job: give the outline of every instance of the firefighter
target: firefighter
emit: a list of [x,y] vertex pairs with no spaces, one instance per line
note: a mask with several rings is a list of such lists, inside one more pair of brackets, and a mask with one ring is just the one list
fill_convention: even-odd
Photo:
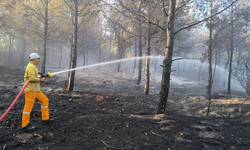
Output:
[[40,89],[40,82],[44,82],[46,78],[50,78],[53,76],[47,77],[38,77],[39,75],[37,67],[36,67],[42,58],[36,53],[31,53],[29,56],[30,61],[26,68],[26,69],[24,77],[24,85],[27,81],[31,81],[30,82],[26,88],[24,89],[25,97],[25,103],[22,116],[22,129],[27,130],[31,130],[36,128],[30,125],[30,114],[32,110],[36,99],[38,99],[39,100],[41,104],[41,108],[42,120],[44,123],[51,123],[52,120],[49,120],[49,107],[48,109],[49,101],[47,97],[46,97]]

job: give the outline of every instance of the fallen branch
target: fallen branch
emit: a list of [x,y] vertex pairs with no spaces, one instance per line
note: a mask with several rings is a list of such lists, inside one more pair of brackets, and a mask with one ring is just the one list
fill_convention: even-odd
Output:
[[105,122],[109,120],[111,117],[110,115],[108,118],[104,120]]
[[118,148],[111,146],[110,146],[107,144],[102,140],[101,140],[103,144],[104,142],[105,146],[109,147],[110,148],[117,149],[121,149],[123,148]]
[[236,139],[234,140],[236,140],[238,144],[242,144]]
[[243,129],[248,130],[246,131],[250,132],[250,130],[247,129],[243,127]]
[[158,134],[150,130],[151,133],[160,137],[167,139],[166,137]]
[[113,132],[114,129],[118,127],[121,123],[118,124],[118,125],[112,128],[111,132]]

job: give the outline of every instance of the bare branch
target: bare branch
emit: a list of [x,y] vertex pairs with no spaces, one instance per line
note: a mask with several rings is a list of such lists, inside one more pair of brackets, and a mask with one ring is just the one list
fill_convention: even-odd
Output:
[[208,19],[213,17],[221,13],[230,7],[239,0],[236,0],[233,2],[228,6],[222,10],[218,12],[213,15],[202,20],[187,26],[180,29],[175,32],[174,35],[175,35],[179,32],[183,30],[191,27],[207,20],[208,20]]
[[165,3],[164,5],[164,0],[162,0],[163,4],[163,7],[165,15],[168,17],[170,15],[166,12]]
[[[136,20],[144,23],[147,23],[147,18],[145,18],[145,17],[138,14],[139,13],[134,13],[133,12],[134,16],[137,16],[143,19],[143,20],[136,18],[138,17],[134,17],[135,21]],[[123,12],[111,5],[105,2],[104,3],[108,5],[112,8],[116,10],[123,15],[128,18],[133,18],[132,16],[129,16],[127,15]],[[150,21],[149,22],[149,23],[156,26],[165,31],[167,30],[165,29],[159,25]],[[129,11],[132,11],[123,5],[122,6]]]
[[154,46],[161,38],[162,34],[161,35],[150,47],[150,48]]
[[68,3],[67,1],[66,3],[66,0],[63,1],[67,4],[66,5],[72,10],[70,11],[74,11],[74,10]]
[[121,149],[123,148],[118,148],[111,146],[109,146],[109,145],[105,143],[106,142],[102,140],[100,141],[105,144],[105,146],[109,147],[110,148],[117,149]]
[[35,14],[37,14],[33,16],[36,18],[43,23],[45,22],[41,21],[45,19],[39,15],[41,14],[38,13],[33,9],[26,5],[20,0],[17,1],[21,3],[21,5],[22,5],[27,8],[29,9],[27,10],[29,10]]
[[178,10],[184,6],[189,2],[192,0],[188,0],[188,1],[184,3],[175,10],[174,13],[178,11]]
[[45,5],[43,0],[41,0],[42,3],[45,8]]
[[77,29],[78,30],[81,26],[84,21],[85,18],[87,14],[87,12],[84,16]]
[[150,130],[151,133],[160,137],[165,138],[166,138],[166,137],[158,134]]
[[43,35],[42,35],[38,33],[39,32],[31,31],[41,37],[43,39],[44,39]]
[[243,41],[248,37],[250,36],[250,35],[248,35],[246,36],[237,43],[233,48],[235,48]]
[[37,7],[42,18],[45,19],[38,5]]
[[78,15],[82,13],[89,5],[85,5],[85,7],[83,9],[79,10],[79,11]]

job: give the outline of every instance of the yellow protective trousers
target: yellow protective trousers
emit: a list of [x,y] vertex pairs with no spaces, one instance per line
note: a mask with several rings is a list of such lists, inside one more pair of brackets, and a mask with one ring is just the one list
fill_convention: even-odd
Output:
[[37,99],[41,102],[41,106],[42,120],[44,121],[49,120],[49,111],[48,107],[49,101],[47,97],[42,93],[42,91],[37,92],[31,91],[25,91],[25,104],[22,117],[22,128],[26,127],[29,124],[30,120],[30,114],[32,110],[36,99]]

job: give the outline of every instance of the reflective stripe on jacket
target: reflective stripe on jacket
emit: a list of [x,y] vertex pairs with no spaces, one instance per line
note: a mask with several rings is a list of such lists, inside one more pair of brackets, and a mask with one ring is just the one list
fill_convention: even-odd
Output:
[[27,81],[31,81],[30,82],[26,88],[25,87],[24,91],[32,91],[39,92],[40,90],[40,78],[37,78],[38,72],[37,67],[33,64],[31,62],[27,65],[24,77],[24,83],[25,85]]

